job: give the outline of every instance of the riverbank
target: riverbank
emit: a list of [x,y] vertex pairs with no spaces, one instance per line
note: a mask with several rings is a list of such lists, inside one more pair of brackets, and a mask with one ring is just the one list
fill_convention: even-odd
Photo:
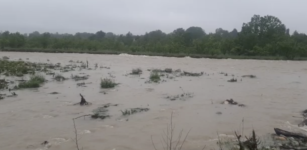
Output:
[[[177,53],[163,53],[143,52],[122,51],[99,50],[97,51],[84,50],[62,49],[10,49],[6,48],[1,50],[0,51],[7,52],[30,52],[51,53],[70,53],[97,54],[118,55],[124,53],[132,55],[141,55],[152,56],[171,57],[183,58],[181,57],[201,58],[222,59],[243,59],[264,60],[289,60],[281,56],[254,56],[224,55],[211,55],[197,54]],[[303,61],[307,60],[307,58],[305,57],[296,57],[290,60],[292,60],[299,61]]]

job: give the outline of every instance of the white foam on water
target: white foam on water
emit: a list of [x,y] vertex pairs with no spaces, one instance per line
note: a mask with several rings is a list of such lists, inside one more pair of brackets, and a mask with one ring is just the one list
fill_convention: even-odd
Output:
[[79,133],[81,134],[90,134],[92,132],[89,130],[84,130]]
[[[294,124],[292,124],[288,121],[285,122],[285,123],[287,127],[290,131],[302,133],[301,134],[307,135],[307,126],[305,126],[299,127],[298,125]],[[301,131],[306,131],[304,132]]]
[[69,141],[69,139],[61,138],[53,138],[50,143],[53,145],[57,145],[62,143],[65,142]]
[[53,116],[49,115],[44,115],[43,118],[46,119],[53,118]]
[[104,125],[105,128],[114,128],[114,126],[108,125]]
[[135,56],[133,55],[131,55],[126,53],[122,53],[118,55],[120,56],[133,57]]

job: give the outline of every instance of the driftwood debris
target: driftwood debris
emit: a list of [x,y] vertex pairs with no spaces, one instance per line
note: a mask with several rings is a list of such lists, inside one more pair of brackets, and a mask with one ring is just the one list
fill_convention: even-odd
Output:
[[203,74],[203,72],[198,73],[194,73],[185,71],[181,74],[185,76],[202,76]]
[[237,82],[237,79],[233,78],[229,80],[227,81],[229,82]]
[[183,94],[179,94],[174,96],[167,96],[166,99],[168,99],[172,101],[179,100],[186,100],[193,97],[194,95],[191,93],[181,93]]
[[47,141],[45,141],[40,144],[42,145],[46,145],[50,142]]
[[307,137],[306,135],[299,133],[290,132],[288,131],[277,128],[274,128],[275,133],[279,136],[280,135],[282,135],[288,137],[301,138],[306,139]]
[[93,110],[93,114],[91,116],[92,119],[99,119],[97,118],[102,119],[104,119],[112,117],[106,112],[108,112],[108,108],[111,106],[118,106],[118,104],[113,104],[107,103],[109,104],[106,104]]
[[240,104],[232,99],[227,99],[220,104],[227,104],[234,105],[238,105],[239,107],[243,107],[247,106],[244,104]]
[[307,125],[307,119],[305,119],[300,123],[298,125],[299,127],[303,127],[303,126]]
[[82,83],[77,83],[77,86],[86,87],[85,82],[80,82]]
[[106,108],[108,107],[98,107],[97,109],[93,110],[93,113],[95,114],[91,115],[91,118],[96,119],[100,118],[101,119],[109,118],[111,116],[107,114],[108,110]]
[[303,110],[305,111],[302,111],[301,115],[306,118],[307,118],[307,110]]
[[[80,92],[81,100],[79,104],[82,106],[85,105],[90,105],[92,103],[87,102],[81,93]],[[78,103],[77,102],[77,104],[78,104]]]
[[235,105],[239,104],[238,103],[232,99],[227,100],[229,99],[225,100],[229,103],[228,104]]
[[11,95],[7,95],[6,97],[14,97],[18,95],[14,92],[11,92]]
[[300,127],[307,125],[307,110],[305,110],[301,112],[302,118],[304,118],[304,120],[300,123],[297,125]]
[[[56,76],[54,76],[54,80],[56,80],[56,81],[63,81],[67,79],[61,75],[56,75]],[[54,74],[53,74],[54,75]]]
[[246,78],[256,78],[256,76],[254,75],[244,75],[241,77]]
[[127,109],[124,111],[121,110],[123,116],[131,115],[137,113],[141,112],[145,112],[149,111],[149,108],[130,108],[132,109]]
[[89,78],[89,75],[79,76],[77,75],[73,76],[75,75],[71,75],[71,78],[75,80],[75,81],[86,80]]
[[259,138],[256,137],[256,134],[254,130],[252,132],[252,136],[250,137],[245,136],[246,139],[243,143],[241,140],[242,136],[243,137],[242,135],[238,135],[236,131],[235,134],[235,135],[237,138],[239,149],[240,150],[244,150],[246,148],[249,150],[258,150],[258,145],[262,144],[261,143],[259,139]]
[[52,93],[48,93],[51,94],[59,94],[59,92],[50,92]]

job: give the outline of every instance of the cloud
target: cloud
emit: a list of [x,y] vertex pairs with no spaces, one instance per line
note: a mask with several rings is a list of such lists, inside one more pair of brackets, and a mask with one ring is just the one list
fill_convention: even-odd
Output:
[[273,15],[281,19],[292,31],[296,30],[307,33],[307,23],[300,16],[307,15],[307,10],[303,8],[307,3],[304,1],[257,0],[258,1],[228,0],[145,0],[90,0],[86,1],[80,0],[54,0],[50,1],[34,0],[2,0],[0,8],[0,30],[4,31],[7,30],[14,32],[18,31],[24,33],[28,33],[33,31],[48,32],[73,33],[80,32],[95,32],[99,30],[121,34],[125,34],[130,31],[135,34],[142,34],[150,31],[159,29],[167,33],[179,28],[187,28],[191,26],[200,26],[207,32],[214,32],[216,28],[223,28],[229,30],[236,28],[239,30],[244,22],[248,22],[254,14],[267,15]]

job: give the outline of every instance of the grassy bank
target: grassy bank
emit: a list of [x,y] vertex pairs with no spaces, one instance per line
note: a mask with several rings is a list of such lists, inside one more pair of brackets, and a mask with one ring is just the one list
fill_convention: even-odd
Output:
[[[83,50],[63,49],[30,49],[24,48],[26,49],[3,49],[0,51],[11,52],[31,52],[52,53],[76,53],[95,54],[99,54],[118,55],[124,53],[134,55],[158,56],[165,57],[174,57],[181,58],[183,57],[200,58],[223,59],[245,59],[264,60],[289,60],[284,57],[280,56],[254,56],[224,55],[208,55],[198,54],[178,53],[163,53],[143,52],[138,52],[124,51],[104,50],[91,51],[87,50]],[[296,58],[290,60],[307,60],[307,57],[294,57]]]

